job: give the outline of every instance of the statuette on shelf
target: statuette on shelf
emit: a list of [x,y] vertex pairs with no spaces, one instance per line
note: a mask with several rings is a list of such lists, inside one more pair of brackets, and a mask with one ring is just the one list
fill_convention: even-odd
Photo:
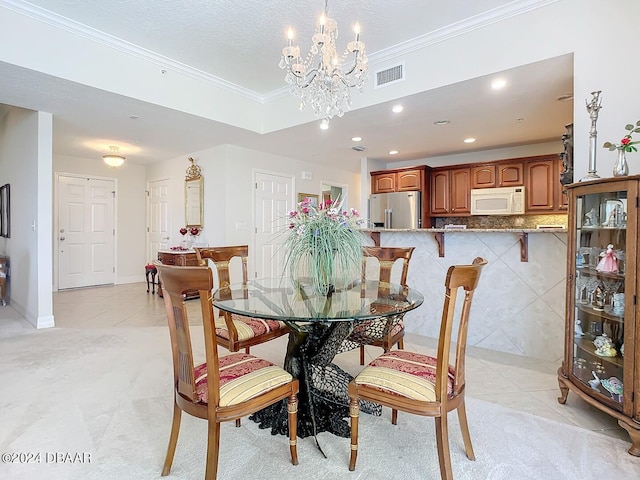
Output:
[[601,336],[597,336],[594,340],[593,343],[596,348],[595,353],[596,355],[604,357],[613,357],[617,356],[617,351],[614,346],[612,341],[604,332]]
[[593,390],[599,391],[598,386],[599,386],[601,382],[600,378],[596,375],[595,371],[592,371],[592,376],[593,374],[594,379],[589,380],[588,383]]
[[574,336],[577,337],[581,337],[585,335],[582,329],[580,320],[576,320],[575,322],[574,331]]
[[608,244],[606,251],[600,254],[601,259],[596,267],[596,271],[604,272],[617,273],[618,271],[617,259],[614,252],[613,248],[613,244]]
[[619,402],[622,401],[623,387],[623,383],[616,377],[611,377],[608,379],[601,379],[600,382],[603,387],[610,393],[613,399]]
[[591,208],[584,216],[584,219],[583,226],[593,226],[597,225],[598,221],[598,217],[595,208]]

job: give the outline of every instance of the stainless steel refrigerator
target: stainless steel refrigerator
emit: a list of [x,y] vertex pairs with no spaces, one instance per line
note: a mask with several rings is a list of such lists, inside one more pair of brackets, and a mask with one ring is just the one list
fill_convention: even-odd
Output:
[[396,192],[370,195],[369,204],[369,220],[371,223],[371,227],[377,227],[399,229],[414,229],[421,228],[421,192],[417,191],[410,191],[408,192]]

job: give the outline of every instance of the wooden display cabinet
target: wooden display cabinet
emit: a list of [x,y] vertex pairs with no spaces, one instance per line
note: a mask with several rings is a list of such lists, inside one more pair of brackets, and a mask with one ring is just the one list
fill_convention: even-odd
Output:
[[640,176],[629,176],[578,183],[568,185],[569,207],[565,342],[563,363],[557,374],[561,393],[558,401],[564,405],[570,390],[591,405],[616,418],[620,426],[628,432],[631,440],[630,454],[640,457],[640,350],[637,345],[640,334],[637,299],[640,279],[637,272],[638,250],[638,195],[640,187]]

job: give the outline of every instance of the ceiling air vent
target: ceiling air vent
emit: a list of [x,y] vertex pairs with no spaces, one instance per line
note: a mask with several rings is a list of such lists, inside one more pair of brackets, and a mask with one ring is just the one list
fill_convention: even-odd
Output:
[[358,145],[357,146],[353,146],[352,149],[356,151],[361,152],[365,150],[365,147]]
[[404,68],[404,62],[394,66],[380,71],[376,71],[375,84],[375,88],[378,88],[384,86],[402,81],[405,79]]

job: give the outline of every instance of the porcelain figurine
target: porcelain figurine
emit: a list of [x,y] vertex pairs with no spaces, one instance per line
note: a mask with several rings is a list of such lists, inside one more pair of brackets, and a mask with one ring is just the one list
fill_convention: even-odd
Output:
[[624,355],[624,342],[621,346],[620,352],[623,357]]
[[606,251],[600,254],[601,259],[596,267],[596,271],[605,272],[617,273],[618,271],[617,259],[613,250],[613,244],[608,244]]
[[591,210],[587,212],[584,216],[584,226],[593,226],[597,224],[598,222],[597,215],[594,207]]
[[585,335],[582,329],[580,320],[576,320],[575,322],[574,329],[574,336],[577,337],[581,337]]
[[600,378],[596,375],[595,371],[592,371],[592,376],[593,374],[594,379],[589,380],[588,383],[593,390],[599,391],[598,387],[601,382]]
[[602,334],[604,335],[598,336],[594,339],[593,343],[596,348],[595,354],[599,356],[606,357],[613,357],[617,356],[617,351],[614,346],[612,341],[606,334]]
[[622,396],[623,392],[623,383],[616,377],[611,377],[608,379],[601,379],[601,384],[611,395],[612,399],[618,402],[622,402],[623,398]]

